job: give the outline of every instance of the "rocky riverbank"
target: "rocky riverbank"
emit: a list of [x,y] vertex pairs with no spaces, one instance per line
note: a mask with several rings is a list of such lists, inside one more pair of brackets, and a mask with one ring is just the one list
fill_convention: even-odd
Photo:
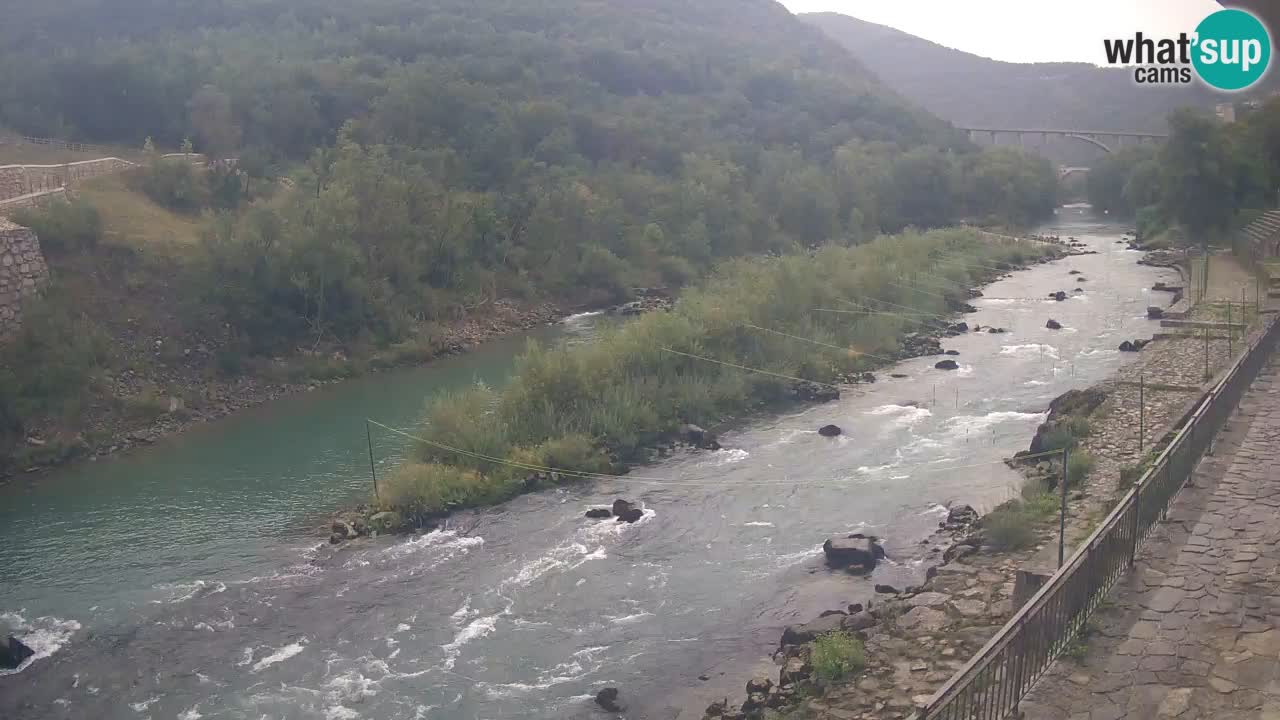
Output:
[[[1057,512],[1030,524],[1031,539],[1015,550],[1001,546],[1007,540],[992,528],[997,514],[1022,502],[1016,499],[980,519],[966,507],[954,508],[938,533],[924,542],[924,583],[903,589],[876,586],[884,599],[870,607],[835,608],[810,623],[787,629],[774,659],[779,667],[778,681],[759,677],[747,683],[745,700],[738,704],[727,698],[706,708],[705,720],[737,720],[760,716],[764,707],[819,720],[898,719],[910,717],[992,637],[1037,588],[1030,580],[1053,573],[1057,558]],[[1083,391],[1071,391],[1053,401],[1048,418],[1034,437],[1026,454],[1044,451],[1055,431],[1077,433],[1075,451],[1092,457],[1092,466],[1079,484],[1069,486],[1066,540],[1067,553],[1088,536],[1141,471],[1144,461],[1151,456],[1208,388],[1208,380],[1231,363],[1228,339],[1166,336],[1136,346],[1139,359],[1105,382]],[[815,671],[815,639],[832,632],[850,633],[863,643],[863,664],[837,682],[822,682]],[[1054,486],[1063,474],[1061,463],[1037,458],[1031,461],[1011,461],[1031,486]],[[1179,262],[1172,254],[1153,253],[1140,262],[1169,266]],[[1191,318],[1205,311],[1194,309]]]
[[[427,363],[439,357],[464,353],[486,341],[559,321],[566,313],[553,303],[523,306],[498,300],[452,325],[438,329],[428,342],[415,345],[409,352],[392,350],[351,357],[337,350],[323,355],[300,350],[295,356],[276,358],[231,377],[207,370],[217,352],[205,344],[177,339],[117,338],[121,353],[129,357],[127,370],[102,379],[104,394],[113,398],[146,398],[146,408],[140,403],[101,402],[87,406],[76,424],[80,430],[72,434],[53,424],[30,428],[12,473],[0,476],[0,484],[74,461],[91,461],[150,444],[203,423],[296,393],[309,391],[361,374]],[[306,370],[318,367],[325,371],[317,378]],[[166,388],[162,395],[150,391],[156,387]]]

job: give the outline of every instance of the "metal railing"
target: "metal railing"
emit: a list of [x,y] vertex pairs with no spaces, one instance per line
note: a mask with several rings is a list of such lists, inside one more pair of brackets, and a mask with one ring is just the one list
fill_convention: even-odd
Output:
[[1191,475],[1197,463],[1238,404],[1246,390],[1261,371],[1280,339],[1280,324],[1274,317],[1200,403],[1168,446],[1091,535],[1028,602],[997,632],[995,636],[914,715],[917,720],[1001,720],[1011,715],[1036,681],[1071,643],[1109,590],[1133,563],[1138,545],[1167,510],[1170,501]]

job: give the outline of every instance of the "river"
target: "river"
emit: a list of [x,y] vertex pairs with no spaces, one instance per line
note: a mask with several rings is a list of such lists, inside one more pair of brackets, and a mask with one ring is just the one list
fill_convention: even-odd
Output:
[[[937,358],[916,358],[879,373],[879,383],[848,388],[840,400],[758,420],[724,434],[722,452],[678,452],[627,477],[524,496],[491,510],[456,518],[451,528],[411,538],[381,538],[331,550],[319,530],[325,512],[368,495],[370,483],[363,417],[410,428],[430,393],[476,381],[501,383],[524,339],[512,338],[421,369],[375,375],[272,403],[137,452],[0,488],[0,617],[40,652],[18,672],[0,675],[0,718],[323,718],[327,720],[589,717],[598,713],[589,697],[604,686],[619,686],[634,718],[689,717],[716,695],[734,694],[775,645],[783,626],[870,596],[871,582],[910,583],[919,576],[923,540],[952,502],[988,509],[1016,492],[1017,477],[997,461],[1026,446],[1049,400],[1070,388],[1092,385],[1132,358],[1115,350],[1120,341],[1152,335],[1145,306],[1168,301],[1145,289],[1177,274],[1136,264],[1141,255],[1116,244],[1120,231],[1065,208],[1047,232],[1076,236],[1100,252],[1035,267],[990,285],[967,322],[1006,327],[1009,334],[970,333],[943,342],[958,352],[959,372],[933,370]],[[881,535],[892,558],[868,581],[824,571],[819,544],[829,535],[857,529]],[[583,512],[618,496],[643,502],[646,517],[634,525],[584,519]],[[398,461],[404,443],[385,434],[374,438],[383,471]],[[536,332],[544,340],[590,333],[590,320]],[[1088,278],[1084,293],[1056,303],[1046,293],[1076,288],[1073,268]],[[815,430],[828,422],[844,427],[844,437],[824,439]],[[1060,332],[1043,327],[1050,316],[1064,324]]]

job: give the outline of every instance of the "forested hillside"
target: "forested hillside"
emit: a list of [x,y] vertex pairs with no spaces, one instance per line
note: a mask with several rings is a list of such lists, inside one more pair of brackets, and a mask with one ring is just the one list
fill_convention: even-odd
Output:
[[[336,350],[352,355],[398,342],[430,342],[434,325],[474,314],[498,299],[583,305],[624,300],[635,287],[681,286],[726,258],[858,243],[908,226],[935,227],[966,219],[1021,225],[1052,211],[1057,180],[1048,162],[1007,150],[983,152],[944,122],[885,88],[840,46],[768,0],[209,0],[73,0],[9,7],[0,31],[0,128],[80,140],[178,148],[189,138],[195,150],[239,161],[202,172],[156,161],[127,181],[129,189],[202,225],[201,237],[164,279],[184,286],[191,308],[182,325],[220,343],[216,373],[243,367],[235,358]],[[70,233],[92,208],[64,208],[28,220],[71,254],[102,253],[129,240],[136,229],[111,229],[101,244],[51,236]],[[105,265],[52,258],[65,289],[78,284],[71,267]],[[46,386],[27,376],[6,381],[18,396]],[[147,281],[131,270],[130,291],[146,294]]]
[[1213,108],[1215,96],[1199,87],[1136,87],[1130,71],[1118,68],[1104,68],[1084,63],[1012,63],[998,61],[951,49],[892,28],[832,12],[800,15],[801,20],[820,29],[847,48],[865,66],[908,99],[955,124],[985,127],[1061,128],[1124,131],[1166,131],[1169,112],[1186,105]]

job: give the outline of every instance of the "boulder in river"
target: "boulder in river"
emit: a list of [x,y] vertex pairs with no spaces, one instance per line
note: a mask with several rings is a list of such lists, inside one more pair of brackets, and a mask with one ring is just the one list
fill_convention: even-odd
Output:
[[719,450],[721,447],[715,434],[708,431],[694,424],[686,424],[681,427],[679,432],[682,440],[695,447],[706,450]]
[[840,395],[839,389],[833,386],[809,381],[800,381],[792,386],[792,395],[796,400],[804,402],[826,402],[839,399]]
[[842,624],[848,616],[833,615],[819,618],[808,623],[788,626],[784,629],[781,640],[781,646],[800,645],[811,642],[821,635],[842,629]]
[[1155,306],[1149,306],[1147,309],[1147,315],[1148,319],[1162,319],[1164,316],[1164,311],[1162,308]]
[[1082,274],[1082,271],[1078,270],[1072,270],[1067,274],[1072,275],[1078,275]]
[[639,508],[631,508],[617,515],[617,522],[635,523],[643,517],[643,510]]
[[886,584],[874,584],[874,592],[882,594],[891,594],[896,595],[901,592],[894,586]]
[[962,504],[950,508],[945,522],[945,526],[952,527],[964,525],[969,525],[977,523],[980,518],[979,514],[975,509],[968,505]]
[[964,333],[969,331],[969,327],[967,323],[962,321],[949,326],[947,329],[949,332],[956,333]]
[[587,518],[598,519],[613,517],[613,513],[610,509],[604,508],[594,508],[586,511],[585,515]]
[[1122,352],[1138,352],[1148,344],[1149,344],[1150,340],[1135,340],[1133,341],[1125,341],[1121,343],[1118,349]]
[[824,437],[836,437],[842,434],[842,430],[838,425],[830,424],[820,428],[817,433]]
[[1062,329],[1062,325],[1057,321],[1053,319],[1049,319],[1045,326],[1048,329],[1054,330],[1058,330]]
[[1084,277],[1078,277],[1076,280],[1077,283],[1083,283],[1088,281],[1088,278]]
[[959,370],[959,364],[953,360],[943,360],[935,364],[935,368],[941,370]]
[[860,574],[873,571],[879,559],[885,556],[884,550],[874,538],[858,534],[830,538],[824,542],[823,549],[827,564],[834,568],[844,568]]
[[1005,328],[990,327],[986,330],[990,334],[1003,334],[1008,332]]
[[7,669],[15,669],[28,658],[34,655],[34,651],[29,647],[13,636],[5,634],[5,640],[0,640],[0,668]]
[[1059,291],[1050,294],[1049,297],[1059,302],[1065,301],[1067,298],[1067,293],[1064,291]]
[[619,516],[635,508],[634,503],[624,499],[615,499],[611,507],[611,513],[615,516]]
[[950,356],[959,356],[960,352],[956,350],[948,350],[943,354]]
[[872,613],[867,611],[860,611],[848,615],[842,618],[841,624],[841,628],[845,630],[855,632],[874,627],[877,623],[876,619]]
[[623,712],[624,708],[619,702],[619,692],[618,688],[608,687],[599,691],[595,697],[595,703],[608,712],[619,713]]

